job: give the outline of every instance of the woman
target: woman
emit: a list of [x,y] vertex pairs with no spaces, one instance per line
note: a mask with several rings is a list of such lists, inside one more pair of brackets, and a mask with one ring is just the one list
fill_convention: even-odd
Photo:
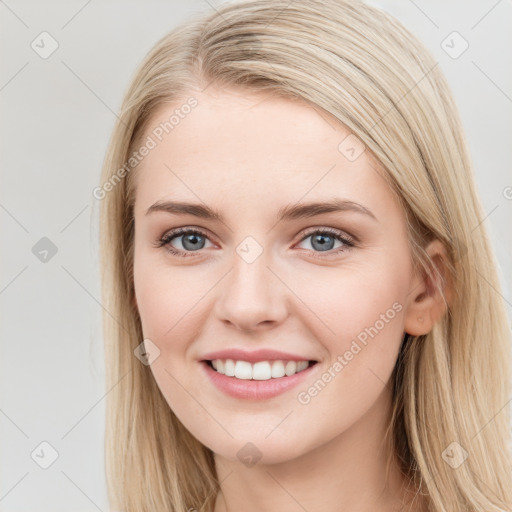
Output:
[[391,16],[357,1],[258,1],[224,4],[215,13],[190,20],[159,41],[141,64],[128,90],[110,144],[96,198],[102,199],[101,237],[107,381],[106,467],[111,506],[122,511],[284,511],[307,510],[512,511],[509,416],[510,376],[509,333],[494,262],[459,116],[441,70],[423,46]]

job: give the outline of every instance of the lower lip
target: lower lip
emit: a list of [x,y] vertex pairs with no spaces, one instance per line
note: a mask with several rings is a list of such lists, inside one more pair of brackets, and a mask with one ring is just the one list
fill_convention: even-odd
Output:
[[216,387],[231,397],[251,400],[263,400],[271,398],[281,394],[300,384],[314,370],[318,363],[312,365],[302,371],[291,376],[286,376],[279,378],[272,378],[268,380],[261,381],[259,380],[239,379],[227,376],[216,371],[205,361],[201,361],[201,366]]

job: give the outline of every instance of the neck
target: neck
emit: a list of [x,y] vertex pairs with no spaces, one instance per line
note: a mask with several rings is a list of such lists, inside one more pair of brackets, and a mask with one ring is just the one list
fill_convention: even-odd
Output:
[[258,464],[252,467],[246,467],[238,461],[230,460],[215,454],[215,463],[221,488],[213,512],[232,512],[242,510],[246,512],[258,512],[262,510],[269,512],[296,512],[300,510],[311,510],[365,512],[377,510],[381,512],[421,511],[419,498],[408,486],[407,479],[402,475],[385,434],[390,420],[391,402],[389,389],[385,387],[385,391],[366,415],[348,429],[321,446],[317,447],[298,457],[275,464]]

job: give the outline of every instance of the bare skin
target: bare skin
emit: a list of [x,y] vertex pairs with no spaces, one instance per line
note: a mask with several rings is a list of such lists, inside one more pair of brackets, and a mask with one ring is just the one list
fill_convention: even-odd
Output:
[[[420,510],[420,502],[404,489],[407,484],[393,462],[387,483],[385,477],[389,449],[383,441],[391,411],[391,375],[404,334],[426,334],[444,312],[444,304],[429,282],[430,277],[414,273],[403,211],[382,176],[383,171],[367,150],[353,160],[338,146],[350,133],[335,120],[302,102],[210,88],[205,93],[193,92],[199,103],[145,158],[138,168],[135,208],[135,293],[144,333],[159,349],[160,355],[150,366],[160,390],[177,417],[198,440],[213,451],[221,488],[214,512],[376,511]],[[217,389],[205,375],[201,357],[208,352],[230,348],[255,349],[270,348],[301,355],[317,362],[304,384],[264,401],[234,398]],[[362,206],[372,214],[350,209],[277,222],[278,211],[288,205],[328,201],[336,197]],[[187,201],[214,208],[222,214],[223,221],[161,211],[145,212],[158,201]],[[158,247],[156,242],[175,228],[195,228],[205,233],[195,240],[197,249],[191,249],[190,235],[178,235],[166,246]],[[236,250],[250,236],[263,251],[249,264]],[[249,467],[238,453],[249,442],[257,448],[258,462]],[[177,105],[164,105],[153,116],[150,128],[169,118]],[[313,232],[327,228],[354,243],[351,247],[331,233],[324,234],[324,252]],[[426,248],[432,257],[442,260],[445,250],[436,240]],[[332,377],[319,392],[309,391],[326,373]],[[170,254],[168,245],[187,257]],[[367,341],[353,345],[367,332]]]

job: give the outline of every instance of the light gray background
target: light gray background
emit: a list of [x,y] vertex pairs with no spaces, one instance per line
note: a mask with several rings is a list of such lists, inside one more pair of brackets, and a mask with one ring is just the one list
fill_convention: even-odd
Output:
[[[1,340],[0,459],[0,512],[43,511],[61,512],[107,510],[103,467],[104,385],[97,231],[98,202],[91,193],[98,184],[101,164],[122,95],[137,64],[157,40],[193,12],[209,11],[223,2],[189,1],[34,1],[0,0],[1,32],[1,160],[0,217],[2,232],[0,271]],[[512,126],[512,57],[512,1],[381,0],[369,2],[391,12],[424,41],[446,73],[460,109],[476,167],[478,185],[501,270],[507,309],[511,313],[512,251],[512,202],[511,198]],[[452,31],[458,31],[470,46],[457,60],[450,57],[440,45]],[[48,59],[42,59],[30,46],[42,31],[48,31],[60,46]],[[31,251],[40,238],[49,237],[59,251],[44,264]],[[59,454],[49,469],[42,469],[30,456],[42,461],[51,451],[39,443],[49,442]]]

